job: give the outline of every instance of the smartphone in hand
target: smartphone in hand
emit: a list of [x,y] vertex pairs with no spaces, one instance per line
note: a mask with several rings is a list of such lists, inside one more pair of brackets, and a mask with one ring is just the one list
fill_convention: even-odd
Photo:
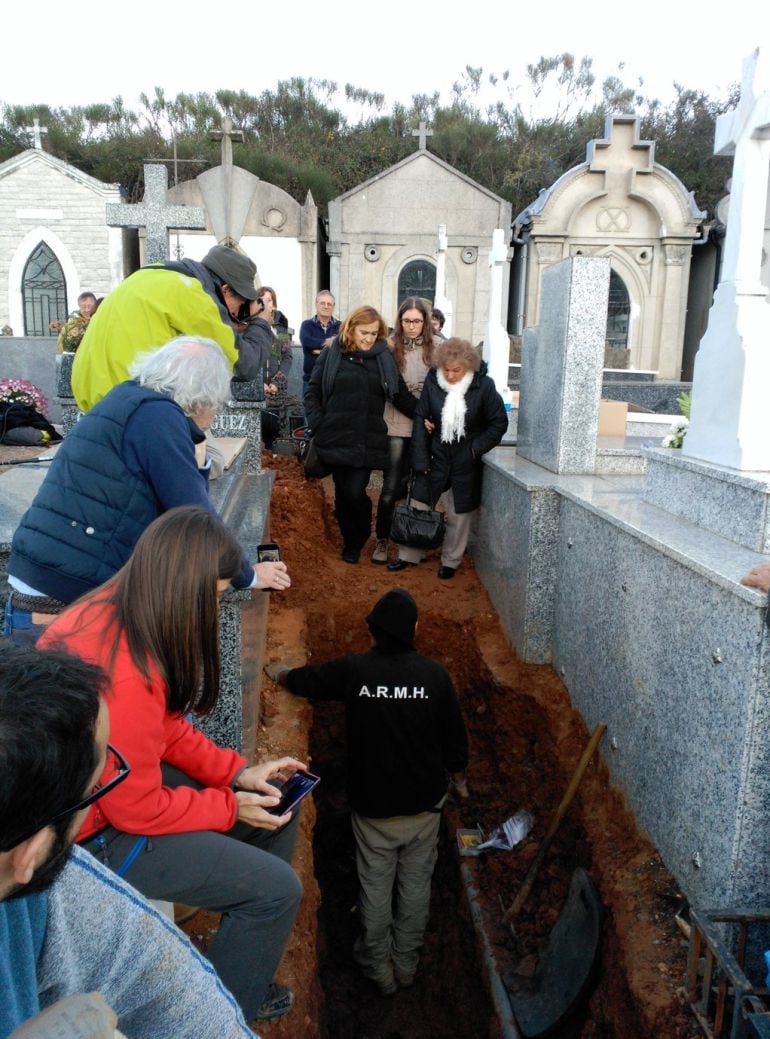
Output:
[[266,543],[258,546],[257,551],[257,563],[270,562],[276,562],[281,560],[280,546],[275,543]]
[[307,796],[320,782],[320,777],[310,773],[298,771],[279,788],[281,800],[277,805],[266,810],[271,814],[281,816],[295,808],[303,798]]

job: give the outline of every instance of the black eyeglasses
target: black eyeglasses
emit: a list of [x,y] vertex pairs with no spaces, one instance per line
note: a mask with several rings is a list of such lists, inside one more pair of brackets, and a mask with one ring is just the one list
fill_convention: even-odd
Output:
[[112,762],[116,765],[117,772],[110,780],[103,784],[96,784],[93,788],[91,793],[74,805],[58,813],[51,818],[34,826],[13,839],[11,844],[6,838],[0,842],[1,846],[0,850],[9,850],[31,837],[40,830],[52,825],[68,816],[73,815],[90,806],[111,791],[131,773],[131,767],[119,751],[111,745],[107,743],[107,756],[105,764],[105,772]]

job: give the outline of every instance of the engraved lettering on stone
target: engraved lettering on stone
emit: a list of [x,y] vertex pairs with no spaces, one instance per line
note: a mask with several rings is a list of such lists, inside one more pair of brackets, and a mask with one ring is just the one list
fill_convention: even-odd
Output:
[[230,431],[245,431],[247,428],[247,417],[244,415],[238,415],[229,414],[217,416],[212,425],[212,429],[218,429]]

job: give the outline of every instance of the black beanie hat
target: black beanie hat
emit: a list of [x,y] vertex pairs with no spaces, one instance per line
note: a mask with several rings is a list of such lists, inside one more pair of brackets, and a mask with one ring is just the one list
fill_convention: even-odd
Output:
[[409,646],[413,646],[418,613],[416,602],[409,592],[399,587],[388,592],[380,598],[366,619],[370,629],[377,629],[404,643]]

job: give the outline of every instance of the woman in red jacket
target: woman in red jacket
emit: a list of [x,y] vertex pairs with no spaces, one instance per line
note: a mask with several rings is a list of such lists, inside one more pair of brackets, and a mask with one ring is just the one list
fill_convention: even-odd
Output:
[[294,999],[289,989],[271,982],[301,898],[301,885],[290,865],[298,816],[269,814],[279,800],[274,784],[305,765],[291,756],[252,767],[237,752],[220,748],[188,722],[188,713],[208,714],[217,703],[219,676],[218,597],[240,570],[240,551],[236,540],[218,518],[200,507],[181,507],[166,512],[146,529],[128,562],[113,579],[68,609],[50,625],[38,643],[43,649],[58,645],[87,661],[101,665],[110,675],[109,709],[112,735],[133,768],[128,779],[93,807],[77,839],[149,898],[177,901],[222,912],[221,925],[207,953],[221,980],[239,1001],[247,1021],[277,1017],[289,1010]]

